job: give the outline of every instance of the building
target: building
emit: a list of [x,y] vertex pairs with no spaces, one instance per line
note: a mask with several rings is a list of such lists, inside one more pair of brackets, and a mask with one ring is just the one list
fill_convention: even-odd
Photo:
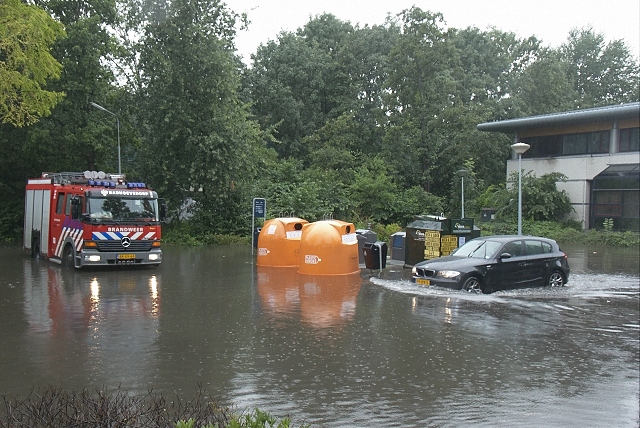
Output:
[[[538,177],[551,172],[559,172],[568,177],[566,182],[558,184],[558,189],[568,193],[575,211],[571,218],[582,222],[584,229],[602,227],[605,221],[613,223],[613,230],[640,230],[640,102],[624,104],[478,124],[477,129],[483,131],[508,133],[512,135],[514,143],[523,142],[530,145],[530,149],[522,155],[522,168],[525,173],[530,171]],[[514,152],[507,164],[507,177],[518,168],[518,156]]]

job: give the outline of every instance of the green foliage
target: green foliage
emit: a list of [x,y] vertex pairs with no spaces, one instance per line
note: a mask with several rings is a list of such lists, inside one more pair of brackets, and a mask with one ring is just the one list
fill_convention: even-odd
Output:
[[405,229],[396,223],[385,225],[378,223],[372,224],[371,230],[377,234],[378,241],[389,242],[391,235],[397,232],[403,231]]
[[[629,232],[601,231],[593,229],[584,231],[579,223],[573,221],[561,222],[524,220],[522,230],[524,235],[541,236],[553,239],[561,243],[568,242],[580,244],[597,245],[604,245],[618,247],[627,247],[631,248],[640,246],[640,235],[636,232]],[[517,234],[517,223],[513,222],[490,222],[481,224],[482,236],[509,234]]]
[[[556,183],[566,180],[566,176],[560,173],[553,173],[545,174],[538,178],[530,172],[522,174],[522,219],[541,221],[563,221],[573,209],[569,198],[565,191],[559,191],[556,187]],[[507,188],[501,185],[488,187],[479,197],[478,204],[483,207],[494,207],[498,209],[497,216],[504,221],[517,219],[518,189],[518,174],[516,170],[510,177],[511,186]]]
[[603,222],[603,227],[604,231],[609,233],[613,231],[614,222],[612,218],[605,218]]
[[[285,418],[278,422],[278,420],[267,412],[263,412],[256,408],[250,413],[238,416],[233,416],[227,427],[230,428],[289,428],[291,425],[291,421],[289,418]],[[307,427],[307,425],[303,425],[300,427]]]
[[3,123],[9,123],[19,127],[35,123],[40,117],[49,115],[53,107],[62,100],[64,93],[46,90],[44,88],[48,80],[60,77],[62,66],[50,53],[50,49],[55,40],[65,36],[63,25],[53,19],[42,8],[16,0],[3,0],[0,4],[0,117]]
[[[231,235],[248,236],[252,197],[266,197],[269,217],[292,213],[313,222],[327,215],[347,221],[405,225],[418,214],[457,214],[461,207],[459,168],[472,172],[465,184],[465,214],[471,218],[482,207],[498,207],[501,219],[514,219],[517,207],[512,177],[509,187],[503,182],[511,139],[505,135],[477,131],[478,123],[544,113],[638,100],[638,64],[622,41],[607,44],[589,28],[572,31],[561,49],[545,49],[534,36],[524,38],[495,29],[490,30],[445,28],[444,16],[413,7],[387,19],[382,25],[359,27],[327,13],[312,18],[295,32],[284,32],[257,50],[249,69],[236,58],[234,43],[236,31],[248,22],[218,0],[170,0],[158,3],[141,0],[44,0],[35,2],[65,26],[66,38],[44,38],[49,43],[28,45],[43,54],[53,42],[52,55],[64,69],[57,81],[55,70],[46,76],[48,92],[67,94],[48,115],[29,127],[1,126],[0,131],[0,235],[13,238],[20,228],[25,179],[47,171],[116,170],[116,118],[89,105],[95,101],[119,117],[123,168],[128,177],[147,182],[165,199],[174,218],[186,200],[194,202],[189,223],[167,226],[166,242],[198,243],[228,242]],[[558,177],[539,178],[523,188],[525,219],[563,219],[570,210],[566,196],[554,189]],[[0,26],[8,26],[12,35],[26,29],[57,32],[60,26],[46,17],[33,25],[0,14]],[[4,0],[1,7],[37,11],[16,0]],[[13,38],[0,38],[0,51]],[[0,86],[4,91],[9,80],[1,78]]]
[[[180,221],[176,220],[164,226],[163,231],[162,240],[164,244],[193,246],[210,245],[223,245],[246,244],[251,242],[251,237],[241,233],[229,234],[219,234],[209,231],[203,231],[201,227],[201,223],[196,221]],[[247,232],[251,229],[248,226]]]
[[615,40],[605,45],[603,34],[595,33],[591,27],[581,29],[571,29],[566,43],[562,45],[560,51],[567,63],[566,74],[567,78],[571,83],[577,96],[574,106],[583,108],[608,105],[626,102],[638,101],[640,85],[640,67],[636,59],[622,40]]

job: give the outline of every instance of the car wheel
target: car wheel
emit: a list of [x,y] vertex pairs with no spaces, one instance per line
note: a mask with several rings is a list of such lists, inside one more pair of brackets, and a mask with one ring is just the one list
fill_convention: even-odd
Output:
[[67,245],[64,250],[63,254],[63,258],[62,261],[65,267],[71,269],[75,268],[73,249],[72,249],[71,245]]
[[467,278],[462,286],[461,290],[464,291],[471,293],[482,293],[481,283],[479,279],[477,277],[473,276],[468,278]]
[[561,272],[556,270],[550,273],[547,278],[546,285],[550,287],[561,287],[565,285],[564,277],[563,276]]

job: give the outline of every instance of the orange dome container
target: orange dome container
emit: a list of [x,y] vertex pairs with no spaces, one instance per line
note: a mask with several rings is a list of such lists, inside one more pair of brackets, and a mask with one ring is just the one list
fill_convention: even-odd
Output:
[[284,267],[294,267],[298,266],[300,244],[303,226],[309,223],[308,221],[294,217],[287,218],[277,218],[265,221],[258,238],[258,248],[256,265],[261,266]]
[[358,243],[354,224],[336,220],[325,220],[304,225],[302,229],[302,235],[300,243],[300,251],[298,267],[298,273],[308,275],[344,275],[359,272]]

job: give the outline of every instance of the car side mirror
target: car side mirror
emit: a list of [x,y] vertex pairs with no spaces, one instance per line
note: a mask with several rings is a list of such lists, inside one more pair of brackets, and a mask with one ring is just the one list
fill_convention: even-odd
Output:
[[512,257],[513,256],[509,253],[503,253],[499,255],[500,259],[508,259]]

